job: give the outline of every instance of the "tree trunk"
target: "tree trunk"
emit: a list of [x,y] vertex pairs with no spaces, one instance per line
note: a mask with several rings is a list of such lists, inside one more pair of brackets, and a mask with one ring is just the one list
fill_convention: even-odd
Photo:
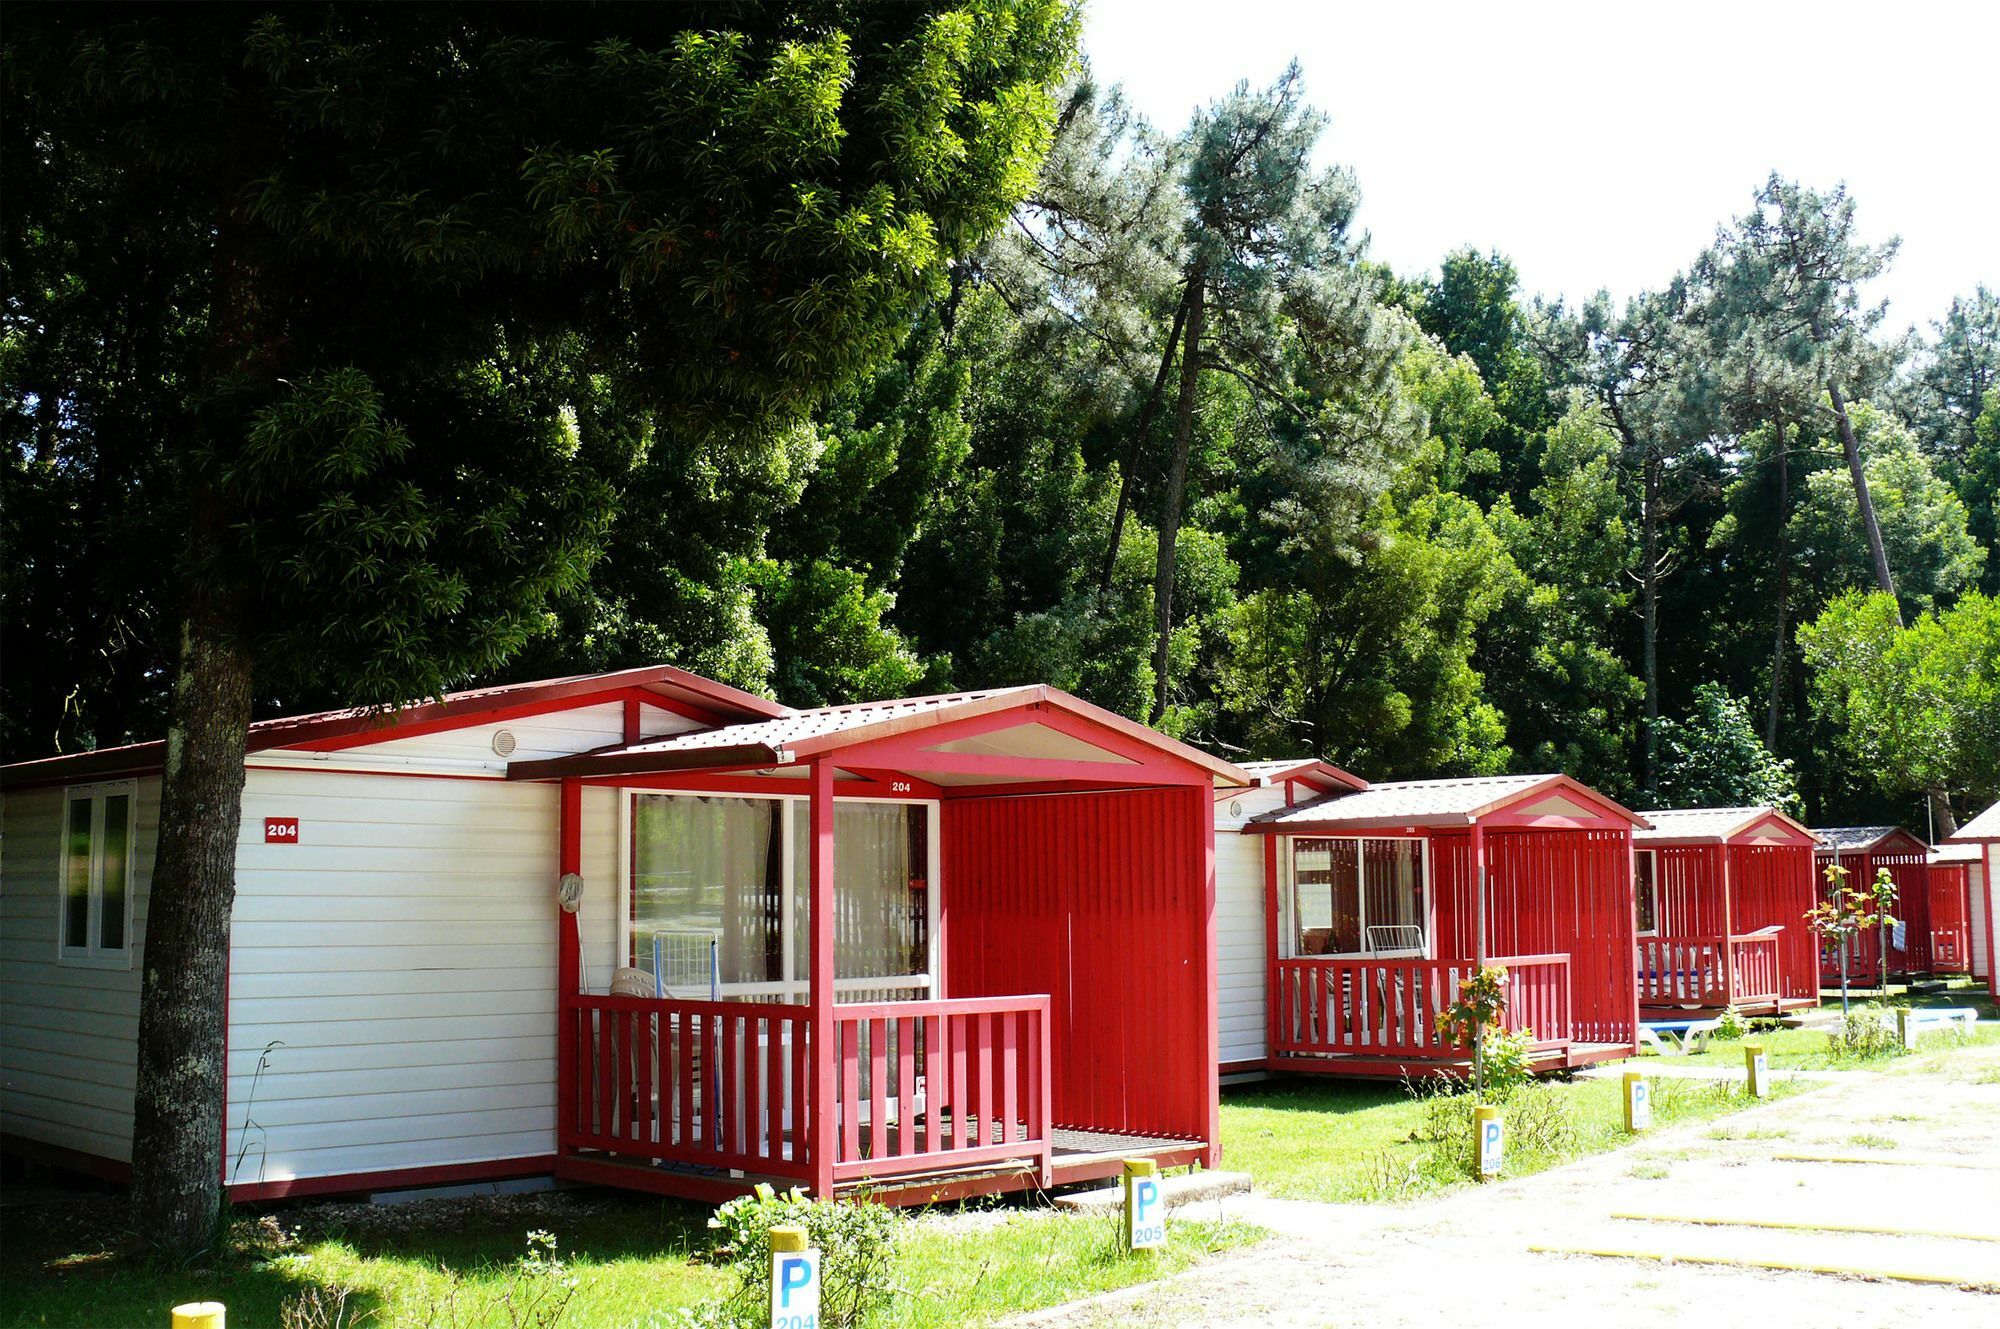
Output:
[[[166,1251],[185,1256],[206,1246],[215,1237],[220,1207],[226,1055],[226,977],[252,684],[252,662],[233,631],[226,599],[205,585],[190,593],[171,698],[156,855],[144,942],[133,1143],[135,1225]],[[197,502],[191,544],[220,533],[219,506],[212,492]]]
[[1650,792],[1655,789],[1657,732],[1660,714],[1657,651],[1658,637],[1659,527],[1658,514],[1661,485],[1661,461],[1657,449],[1647,448],[1643,465],[1642,526],[1642,674],[1644,686],[1644,729],[1642,745],[1642,787]]
[[1778,493],[1776,539],[1777,580],[1775,614],[1776,623],[1765,746],[1775,752],[1782,706],[1784,671],[1788,651],[1787,622],[1789,587],[1789,553],[1786,541],[1786,534],[1789,512],[1789,458],[1783,417],[1775,420]]
[[1155,656],[1156,680],[1150,722],[1158,725],[1165,712],[1168,693],[1177,532],[1181,520],[1199,380],[1200,351],[1205,311],[1205,270],[1198,262],[1190,275],[1181,364],[1181,380],[1175,414],[1172,458],[1168,473],[1158,535],[1155,592],[1157,642]]
[[1144,445],[1175,358],[1175,351],[1182,334],[1189,307],[1188,297],[1185,293],[1176,309],[1174,319],[1151,390],[1136,424],[1123,468],[1116,507],[1099,583],[1100,595],[1108,595],[1111,589],[1135,477],[1143,454]]
[[1948,791],[1940,786],[1932,786],[1926,791],[1934,821],[1933,834],[1939,840],[1951,838],[1959,828],[1950,804]]
[[1827,385],[1846,459],[1855,489],[1859,513],[1867,539],[1876,582],[1882,592],[1894,597],[1895,590],[1883,540],[1873,505],[1858,444],[1842,394],[1834,382],[1829,381]]

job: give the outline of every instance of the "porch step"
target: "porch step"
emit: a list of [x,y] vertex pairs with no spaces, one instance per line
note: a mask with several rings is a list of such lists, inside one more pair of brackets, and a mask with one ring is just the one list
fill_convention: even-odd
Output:
[[[1247,1172],[1199,1171],[1191,1173],[1170,1175],[1160,1178],[1162,1198],[1169,1210],[1188,1204],[1250,1192],[1253,1178]],[[1052,1199],[1056,1207],[1070,1211],[1096,1213],[1117,1211],[1124,1204],[1122,1184],[1058,1195]]]

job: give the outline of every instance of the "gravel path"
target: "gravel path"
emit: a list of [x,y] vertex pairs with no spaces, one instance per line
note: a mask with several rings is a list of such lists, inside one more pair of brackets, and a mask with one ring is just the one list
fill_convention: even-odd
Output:
[[[1341,1206],[1245,1196],[1190,1211],[1206,1217],[1220,1212],[1270,1228],[1272,1240],[1162,1282],[1072,1304],[1010,1322],[1034,1326],[1141,1325],[1426,1326],[1528,1321],[1763,1329],[1897,1326],[1933,1317],[1940,1323],[2000,1325],[2000,1048],[1981,1048],[1881,1075],[1849,1074],[1824,1089],[1710,1123],[1660,1133],[1644,1143],[1525,1179],[1404,1206]],[[1717,1257],[1907,1272],[1951,1280],[1956,1286],[1824,1274],[1537,1252],[1535,1246],[1640,1251],[1683,1259]],[[1840,1223],[1983,1235],[1997,1240],[1741,1227],[1750,1219],[1774,1223]],[[1783,1152],[1900,1158],[1905,1164],[1798,1162],[1772,1157]],[[1735,1226],[1698,1226],[1661,1217],[1726,1219]],[[1643,1222],[1612,1217],[1623,1212],[1655,1216]]]

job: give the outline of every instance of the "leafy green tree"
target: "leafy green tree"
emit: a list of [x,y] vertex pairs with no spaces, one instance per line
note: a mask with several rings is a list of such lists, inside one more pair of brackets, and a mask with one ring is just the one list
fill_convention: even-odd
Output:
[[[389,707],[499,666],[545,623],[545,608],[578,586],[602,547],[627,467],[656,482],[648,522],[677,517],[672,499],[715,473],[699,464],[742,452],[782,455],[811,407],[892,351],[959,255],[999,223],[1032,181],[1077,23],[1062,3],[967,3],[882,8],[593,6],[228,8],[17,6],[4,34],[6,175],[36,212],[9,221],[37,241],[7,254],[32,263],[37,305],[10,333],[52,313],[70,262],[93,287],[60,351],[27,334],[9,348],[22,383],[8,418],[46,426],[58,471],[75,455],[112,486],[153,485],[136,507],[186,534],[152,588],[171,680],[165,777],[141,1020],[134,1154],[139,1227],[186,1251],[214,1231],[222,1074],[222,987],[247,728],[254,702],[327,691],[350,703]],[[87,197],[91,237],[145,236],[145,262],[106,264],[52,238],[75,218],[54,208]],[[105,452],[92,432],[147,375],[160,418]],[[157,321],[114,372],[64,378],[80,354]],[[672,479],[646,461],[676,452],[690,466]],[[137,449],[138,466],[113,473],[103,460]]]
[[1488,695],[1507,718],[1508,736],[1519,763],[1538,770],[1563,770],[1619,795],[1630,785],[1630,741],[1644,688],[1617,653],[1619,625],[1629,613],[1636,548],[1619,479],[1620,442],[1590,399],[1579,391],[1540,445],[1542,479],[1528,495],[1525,515],[1503,496],[1488,517],[1524,575],[1485,631],[1480,657]]
[[1900,347],[1883,347],[1872,339],[1885,314],[1887,305],[1862,306],[1858,288],[1887,269],[1900,243],[1894,238],[1879,246],[1863,245],[1856,232],[1854,202],[1842,185],[1824,194],[1774,174],[1758,192],[1751,212],[1737,219],[1696,266],[1701,282],[1744,320],[1758,326],[1759,345],[1824,387],[1849,471],[1870,564],[1878,589],[1894,595],[1893,573],[1871,497],[1862,454],[1847,404],[1848,395],[1864,396],[1885,378]]
[[1955,297],[1944,319],[1932,323],[1933,335],[1916,360],[1905,388],[1906,418],[1928,453],[1962,465],[1976,444],[1976,425],[1989,393],[2000,387],[2000,296],[1981,283],[1970,297]]
[[[1968,531],[1966,510],[1951,486],[1939,478],[1907,428],[1894,417],[1864,402],[1851,409],[1881,539],[1900,592],[1899,599],[1911,612],[1924,610],[1977,583],[1989,556]],[[1843,590],[1866,586],[1867,545],[1850,483],[1835,470],[1821,470],[1808,477],[1805,495],[1789,526],[1788,539],[1803,577],[1821,605]]]
[[1849,592],[1834,600],[1819,618],[1801,628],[1801,640],[1813,677],[1813,705],[1840,730],[1842,751],[1887,795],[1922,793],[1928,796],[1941,836],[1958,829],[1952,802],[1982,804],[2000,795],[2000,602],[1974,591],[1948,609],[1920,614],[1904,628],[1896,602],[1884,595]]
[[1225,616],[1229,644],[1220,668],[1220,700],[1254,754],[1285,755],[1312,752],[1383,778],[1449,773],[1499,773],[1509,766],[1505,718],[1485,697],[1473,659],[1478,633],[1522,579],[1506,549],[1471,499],[1407,480],[1371,513],[1365,552],[1350,565],[1332,561],[1289,587],[1268,587],[1245,597]]
[[1512,262],[1496,252],[1484,255],[1469,246],[1445,256],[1436,281],[1423,283],[1409,302],[1422,329],[1440,342],[1450,355],[1464,355],[1473,363],[1493,403],[1498,422],[1490,436],[1501,492],[1524,500],[1542,464],[1535,452],[1560,409],[1559,395],[1551,392],[1542,362],[1529,338],[1528,314],[1519,301],[1518,274]]
[[1638,550],[1633,575],[1640,589],[1640,676],[1643,692],[1639,786],[1650,789],[1656,777],[1661,700],[1660,607],[1665,583],[1679,569],[1690,541],[1676,514],[1707,481],[1702,465],[1708,435],[1690,408],[1691,362],[1699,358],[1699,346],[1683,325],[1689,292],[1679,278],[1665,291],[1644,293],[1618,310],[1602,291],[1573,314],[1558,305],[1537,311],[1537,343],[1567,383],[1588,393],[1621,446],[1621,470],[1636,518]]
[[1802,806],[1792,763],[1774,755],[1760,739],[1745,702],[1714,682],[1695,687],[1693,706],[1684,718],[1667,717],[1661,725],[1661,762],[1653,797],[1664,808],[1775,806],[1798,814]]

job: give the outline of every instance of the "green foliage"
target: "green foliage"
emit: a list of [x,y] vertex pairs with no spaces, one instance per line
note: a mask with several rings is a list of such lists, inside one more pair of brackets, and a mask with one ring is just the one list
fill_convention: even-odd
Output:
[[[1965,505],[1919,449],[1914,436],[1893,417],[1863,402],[1852,409],[1856,433],[1861,441],[1870,493],[1901,601],[1911,609],[1928,609],[1977,584],[1989,556],[1968,530]],[[1827,598],[1842,591],[1874,588],[1852,482],[1845,468],[1829,468],[1810,474],[1801,506],[1791,519],[1788,535],[1804,575]]]
[[683,1313],[682,1323],[692,1329],[759,1329],[768,1324],[771,1265],[769,1231],[777,1225],[805,1228],[808,1246],[820,1251],[820,1321],[831,1329],[852,1329],[888,1301],[892,1293],[897,1241],[903,1222],[898,1210],[877,1204],[811,1199],[797,1189],[782,1195],[762,1183],[752,1192],[720,1206],[708,1223],[714,1234],[711,1260],[734,1275],[735,1290],[722,1299]]
[[1460,1047],[1471,1047],[1477,1031],[1497,1032],[1507,1007],[1507,971],[1504,966],[1488,965],[1461,980],[1453,1000],[1440,1010],[1436,1018],[1436,1031],[1446,1041]]
[[1719,684],[1705,683],[1694,689],[1694,705],[1687,717],[1663,719],[1659,732],[1660,759],[1654,797],[1662,807],[1716,807],[1773,806],[1796,813],[1800,810],[1797,783],[1790,761],[1774,756],[1764,745],[1743,701],[1728,694]]
[[1887,596],[1849,594],[1835,600],[1820,618],[1800,630],[1800,640],[1814,672],[1812,699],[1816,711],[1837,729],[1842,751],[1887,794],[1938,790],[1976,806],[2000,795],[2000,602],[1972,592],[1944,612],[1922,614],[1906,627],[1899,625],[1896,606]]

